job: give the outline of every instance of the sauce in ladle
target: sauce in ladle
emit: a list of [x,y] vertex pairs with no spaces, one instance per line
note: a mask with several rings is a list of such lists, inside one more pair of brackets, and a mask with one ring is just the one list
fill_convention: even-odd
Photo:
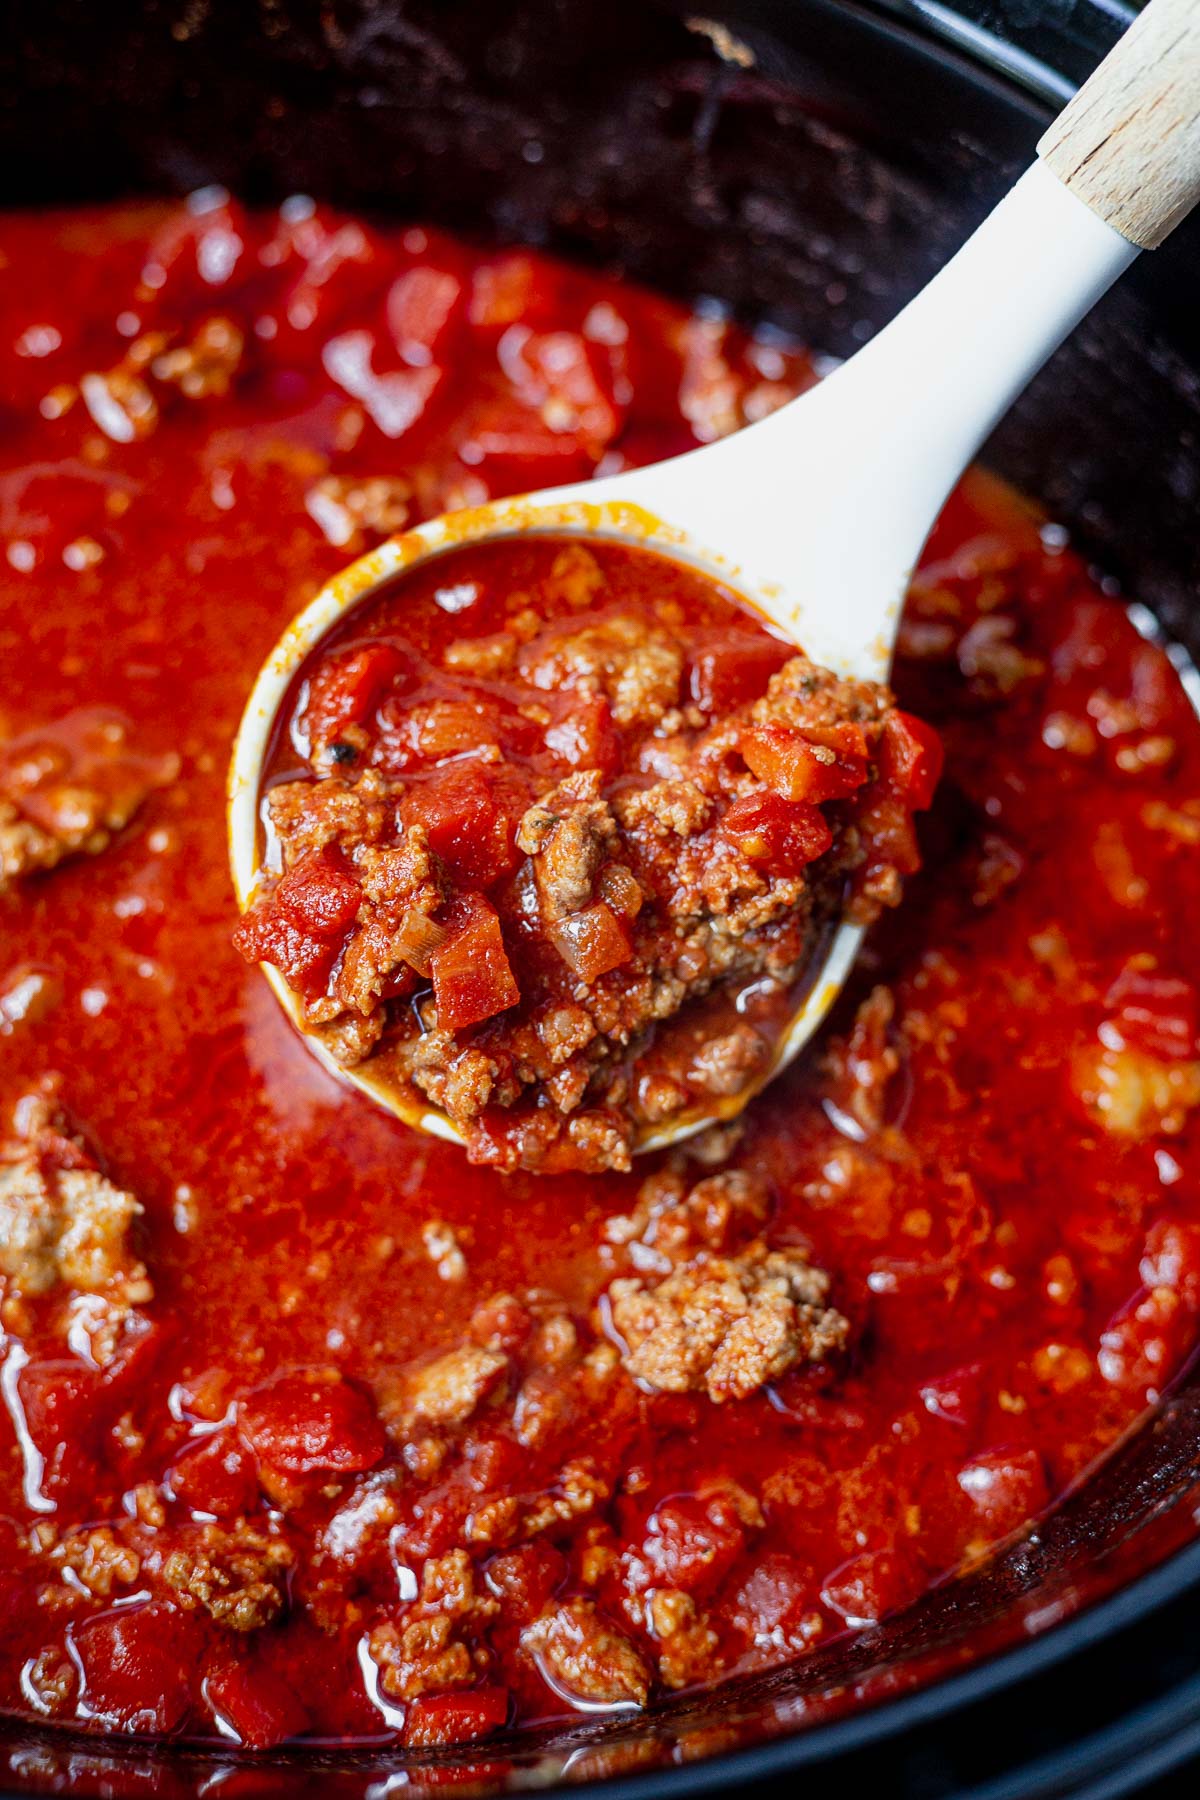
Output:
[[895,707],[879,683],[835,679],[774,633],[726,587],[658,553],[610,543],[530,535],[468,547],[424,564],[350,612],[304,661],[280,712],[264,782],[264,871],[236,941],[284,977],[290,1010],[329,1058],[406,1116],[436,1104],[464,1136],[473,1160],[534,1169],[626,1167],[640,1139],[695,1115],[731,1115],[764,1081],[819,948],[843,913],[867,924],[919,865],[911,810],[930,804],[941,762],[936,733]]

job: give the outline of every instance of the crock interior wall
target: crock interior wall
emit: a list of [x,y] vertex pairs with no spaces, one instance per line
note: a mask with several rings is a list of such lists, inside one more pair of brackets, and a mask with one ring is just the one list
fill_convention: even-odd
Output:
[[[402,4],[173,0],[85,8],[66,0],[10,0],[0,61],[0,193],[7,204],[42,204],[135,191],[183,191],[216,179],[251,199],[304,191],[353,205],[415,216],[487,237],[530,241],[610,264],[667,290],[714,295],[747,316],[766,317],[837,353],[847,354],[934,270],[1030,155],[1044,114],[1036,101],[883,16],[821,0],[756,0],[708,9],[753,48],[753,68],[727,67],[669,4],[635,0],[415,0]],[[1137,270],[1053,364],[993,441],[989,460],[1052,506],[1181,639],[1199,652],[1197,497],[1200,481],[1200,231],[1194,226]],[[936,1598],[919,1621],[886,1633],[865,1655],[902,1656],[1070,1580],[1077,1561],[1114,1545],[1195,1480],[1195,1418],[1186,1404],[1175,1423],[1145,1434],[1037,1547],[1012,1554],[968,1591]],[[787,1677],[768,1683],[772,1707]]]

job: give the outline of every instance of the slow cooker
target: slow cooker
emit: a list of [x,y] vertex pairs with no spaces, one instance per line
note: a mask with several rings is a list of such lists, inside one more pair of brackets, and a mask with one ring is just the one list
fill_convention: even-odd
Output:
[[[11,0],[1,49],[0,179],[10,206],[188,189],[217,181],[254,200],[301,190],[366,209],[419,215],[486,239],[532,242],[621,269],[662,289],[716,297],[746,319],[768,319],[837,355],[851,352],[931,274],[1027,162],[1043,123],[1131,18],[1121,0],[747,0],[700,10],[662,0],[282,0],[125,0],[94,10],[63,0]],[[521,1734],[478,1755],[154,1751],[11,1729],[0,1747],[9,1792],[372,1796],[581,1787],[625,1798],[783,1787],[813,1779],[871,1783],[900,1796],[1119,1796],[1200,1764],[1200,1660],[1190,1618],[1200,1578],[1200,1389],[1188,1376],[1040,1527],[981,1570],[935,1590],[914,1610],[783,1669],[639,1716]],[[1137,268],[1053,362],[989,445],[985,461],[1044,502],[1185,648],[1200,652],[1196,507],[1200,478],[1200,225],[1193,222]]]

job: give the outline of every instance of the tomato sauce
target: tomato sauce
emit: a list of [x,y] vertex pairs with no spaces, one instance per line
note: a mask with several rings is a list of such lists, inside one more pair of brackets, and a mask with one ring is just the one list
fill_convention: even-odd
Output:
[[[255,216],[210,190],[184,208],[143,206],[5,220],[0,238],[0,732],[0,1357],[0,1706],[59,1727],[273,1744],[286,1740],[399,1741],[417,1748],[484,1739],[510,1723],[655,1705],[665,1694],[794,1657],[902,1607],[1036,1517],[1155,1400],[1192,1351],[1200,1306],[1200,1192],[1196,1172],[1200,730],[1176,669],[1031,506],[974,472],[947,506],[912,587],[894,679],[900,705],[939,726],[947,755],[905,904],[876,927],[840,1012],[803,1061],[752,1105],[743,1130],[620,1175],[498,1173],[404,1127],[322,1070],[234,946],[222,792],[230,746],[254,671],[286,623],[348,556],[414,516],[683,449],[754,418],[812,380],[804,354],[631,287],[524,251],[485,253],[422,231],[372,227],[298,202]],[[721,1278],[788,1334],[749,1392],[727,1340],[648,1358],[645,1312]]]

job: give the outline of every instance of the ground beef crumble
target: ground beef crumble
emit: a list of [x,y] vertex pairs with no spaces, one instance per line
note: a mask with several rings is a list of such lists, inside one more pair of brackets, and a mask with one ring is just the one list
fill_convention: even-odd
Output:
[[472,1683],[487,1659],[482,1652],[470,1648],[466,1635],[482,1628],[501,1611],[498,1602],[479,1587],[473,1563],[465,1550],[457,1549],[430,1560],[423,1567],[419,1597],[396,1619],[381,1620],[371,1631],[369,1642],[370,1655],[380,1669],[380,1686],[389,1697],[399,1700],[412,1700],[425,1693]]
[[159,1571],[162,1580],[185,1609],[202,1609],[220,1626],[241,1633],[259,1630],[276,1619],[286,1604],[285,1583],[296,1554],[284,1538],[241,1520],[231,1528],[216,1524],[203,1524],[168,1552]]
[[112,1183],[100,1170],[86,1144],[56,1102],[45,1094],[32,1094],[17,1104],[10,1137],[0,1144],[0,1273],[4,1286],[3,1314],[9,1320],[26,1302],[53,1295],[89,1295],[103,1303],[104,1317],[93,1320],[90,1352],[98,1362],[110,1359],[122,1319],[154,1297],[145,1265],[134,1253],[131,1234],[142,1209],[135,1196]]
[[140,1577],[141,1559],[137,1551],[108,1525],[69,1531],[50,1551],[50,1560],[95,1598],[107,1600],[119,1589],[130,1586]]
[[[837,678],[738,615],[698,652],[691,617],[703,599],[657,594],[661,558],[637,565],[643,589],[632,597],[618,557],[637,553],[542,542],[528,568],[489,561],[475,580],[436,590],[474,596],[452,628],[424,622],[442,603],[419,589],[345,649],[326,651],[305,682],[292,734],[308,747],[311,772],[272,783],[265,794],[274,862],[235,934],[243,954],[275,964],[303,1004],[305,1025],[340,1065],[361,1065],[438,1105],[463,1132],[472,1159],[510,1168],[626,1168],[641,1136],[693,1108],[748,1095],[767,1072],[793,989],[827,924],[847,906],[862,921],[899,898],[902,876],[917,867],[910,811],[928,801],[936,775],[936,741],[877,684]],[[753,985],[755,1002],[738,1015],[736,997]]]
[[749,1171],[735,1167],[722,1169],[689,1185],[685,1158],[677,1156],[642,1182],[632,1214],[610,1218],[605,1227],[605,1237],[609,1245],[622,1247],[631,1264],[640,1271],[668,1272],[703,1251],[724,1251],[762,1225],[768,1215],[769,1197],[765,1183]]
[[522,1632],[521,1645],[553,1686],[572,1699],[600,1707],[643,1706],[649,1694],[650,1674],[646,1662],[631,1640],[598,1611],[593,1601],[580,1597],[549,1608]]
[[619,1269],[602,1298],[598,1316],[620,1345],[624,1371],[649,1389],[662,1392],[705,1392],[713,1402],[743,1399],[796,1366],[823,1362],[846,1348],[850,1323],[829,1304],[830,1277],[796,1246],[772,1248],[765,1235],[771,1212],[771,1192],[760,1173],[734,1164],[696,1175],[708,1152],[701,1139],[698,1156],[680,1149],[641,1183],[632,1213],[610,1217],[604,1228],[604,1253]]
[[127,825],[152,791],[169,785],[179,774],[179,759],[176,755],[149,756],[132,747],[130,722],[112,708],[85,707],[38,729],[0,743],[0,892],[20,878],[53,868],[67,856],[98,853]]
[[410,1433],[415,1425],[458,1426],[471,1416],[488,1392],[493,1389],[508,1367],[508,1358],[503,1352],[478,1345],[466,1345],[437,1356],[390,1384],[381,1404],[381,1415],[388,1427],[402,1434]]
[[770,1250],[760,1240],[732,1259],[704,1252],[656,1284],[639,1277],[619,1278],[607,1292],[613,1328],[627,1348],[623,1358],[629,1373],[652,1388],[668,1392],[705,1391],[714,1402],[743,1399],[801,1362],[819,1362],[846,1345],[849,1322],[828,1304],[829,1278],[796,1249]]

